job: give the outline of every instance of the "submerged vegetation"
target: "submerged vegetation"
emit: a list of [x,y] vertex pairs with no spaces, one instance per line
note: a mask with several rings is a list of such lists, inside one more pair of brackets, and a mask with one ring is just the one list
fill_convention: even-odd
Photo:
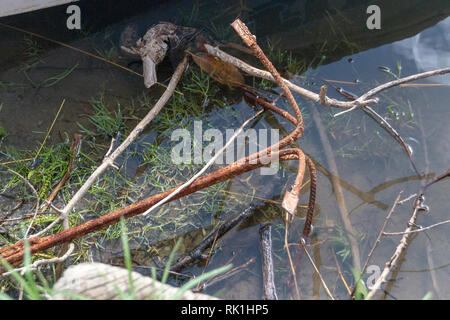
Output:
[[[178,87],[182,94],[175,94],[152,123],[152,132],[146,133],[130,147],[117,163],[120,169],[108,172],[95,183],[77,209],[78,214],[70,219],[70,225],[74,226],[85,220],[119,209],[146,197],[169,189],[188,179],[203,166],[191,164],[173,165],[169,154],[174,142],[169,141],[173,130],[182,128],[192,132],[194,119],[206,119],[223,128],[232,127],[241,116],[241,112],[230,104],[241,97],[238,93],[214,81],[199,68],[191,67],[184,75]],[[194,230],[210,230],[227,216],[226,212],[235,212],[246,206],[254,199],[255,191],[247,195],[233,192],[227,194],[226,183],[220,183],[164,207],[150,218],[137,217],[126,222],[129,229],[128,236],[132,246],[124,242],[124,222],[109,227],[76,242],[77,248],[67,263],[78,263],[101,251],[108,252],[105,262],[118,262],[116,257],[125,256],[125,267],[132,270],[131,255],[138,255],[132,260],[157,268],[173,259],[173,253],[159,263],[150,262],[155,257],[161,258],[168,253],[165,249],[171,241]],[[129,100],[125,109],[122,103],[112,101],[103,94],[92,98],[90,104],[91,110],[78,125],[83,136],[82,146],[77,154],[70,178],[60,192],[56,204],[64,204],[83,183],[96,167],[109,147],[112,138],[125,139],[130,129],[156,101],[148,92],[143,92],[139,97]],[[19,151],[10,146],[3,148],[2,154],[9,166],[3,165],[1,171],[4,180],[2,193],[14,193],[23,197],[31,209],[35,198],[22,178],[7,171],[11,169],[27,179],[38,190],[39,202],[43,203],[66,172],[71,153],[69,136],[66,132],[63,141],[52,145],[46,144],[38,152],[29,150]],[[348,158],[377,160],[386,156],[387,136],[381,136],[379,130],[364,143],[365,138],[355,139],[354,131],[367,132],[367,119],[353,116],[334,118],[332,113],[325,112],[320,116],[332,139],[339,139],[341,147],[336,149],[336,155]],[[22,285],[28,298],[35,299],[53,294],[49,285],[55,280],[54,266],[35,272],[27,271],[24,278],[15,272],[13,278]],[[305,70],[305,64],[297,62],[290,53],[280,51],[268,42],[268,54],[277,66],[284,66],[287,73],[303,74],[302,84],[313,82],[315,75],[311,69]],[[289,277],[290,270],[286,263],[286,252],[283,248],[284,223],[274,224],[274,241],[278,249],[274,250],[276,273],[280,278]],[[337,256],[346,264],[351,253],[350,246],[342,228],[337,227],[335,236],[330,238]],[[2,245],[11,244],[21,238],[30,221],[31,215],[27,215],[28,219],[20,219],[8,228],[8,236],[2,236]],[[55,219],[55,213],[51,210],[35,217],[32,231],[36,232]],[[270,204],[264,211],[264,216],[270,215],[277,217],[279,208]],[[261,79],[255,87],[267,89],[274,88],[273,84]],[[387,110],[387,115],[395,113],[393,108],[401,108],[402,104],[392,101]],[[358,284],[356,296],[363,297],[367,294],[364,284]],[[3,292],[11,291],[13,282],[2,280]],[[122,239],[123,251],[112,243],[117,239]],[[308,109],[303,108],[305,122],[310,122]],[[255,182],[249,180],[243,184],[252,189]],[[144,251],[145,259],[139,258],[142,248],[151,248]],[[55,253],[49,250],[44,256],[53,258]],[[43,283],[36,286],[35,275]],[[24,264],[32,263],[32,258],[28,257]],[[192,244],[184,243],[183,248],[188,249]],[[133,298],[132,294],[125,294],[123,298]],[[58,232],[61,227],[55,227],[51,232]],[[168,273],[162,275],[166,282]],[[350,139],[347,144],[346,136]]]
[[[316,108],[307,98],[294,94],[303,117],[305,136],[300,143],[308,158],[312,159],[321,174],[318,195],[321,199],[314,211],[313,230],[302,248],[302,229],[307,211],[307,190],[314,181],[312,175],[306,174],[301,189],[297,215],[289,226],[283,219],[282,199],[295,179],[297,164],[292,161],[280,164],[281,169],[269,179],[250,171],[229,181],[218,183],[158,208],[150,216],[139,215],[74,240],[75,250],[65,262],[65,266],[87,261],[98,261],[125,267],[128,271],[139,270],[163,281],[181,286],[179,294],[194,287],[199,291],[210,286],[207,292],[217,294],[217,282],[234,276],[234,281],[222,282],[221,295],[248,299],[260,296],[261,276],[256,228],[269,221],[272,225],[273,257],[276,285],[282,298],[299,297],[296,279],[307,279],[300,287],[307,298],[324,298],[322,287],[330,286],[335,298],[366,299],[369,295],[369,286],[362,280],[368,277],[355,268],[355,240],[362,255],[372,254],[371,245],[378,242],[373,231],[382,221],[392,199],[393,189],[398,183],[425,179],[428,175],[412,175],[404,151],[389,128],[373,116],[368,116],[363,108],[338,116],[333,108]],[[63,208],[102,162],[105,157],[130,135],[131,131],[155,104],[167,82],[162,76],[157,87],[140,91],[132,83],[128,91],[107,87],[118,80],[113,75],[92,95],[72,98],[84,106],[75,128],[82,134],[81,145],[72,151],[70,129],[53,132],[52,127],[35,132],[40,148],[19,149],[7,143],[8,131],[0,125],[0,171],[1,187],[0,247],[11,245],[46,228],[60,213],[54,208]],[[171,141],[175,129],[184,129],[193,135],[195,121],[201,120],[205,129],[213,128],[223,132],[227,129],[236,128],[259,108],[248,103],[239,87],[218,82],[214,75],[191,63],[183,74],[174,94],[149,125],[114,162],[112,167],[96,180],[69,216],[68,227],[74,227],[180,185],[196,174],[205,165],[191,162],[174,164],[170,154],[177,141]],[[277,41],[264,39],[261,44],[268,58],[287,80],[318,93],[322,85],[328,85],[328,96],[344,101],[343,89],[354,92],[357,97],[382,81],[399,80],[402,76],[402,60],[392,61],[393,67],[372,66],[381,78],[350,82],[347,77],[332,79],[321,66],[340,43],[352,53],[358,49],[336,25],[335,17],[327,11],[326,20],[334,34],[340,37],[336,43],[323,42],[312,59],[281,48]],[[60,265],[50,264],[31,271],[27,268],[41,258],[55,258],[62,254],[56,249],[49,249],[32,256],[26,251],[23,274],[16,271],[0,280],[0,299],[23,297],[30,299],[49,298],[55,294],[51,287],[60,275]],[[43,77],[33,77],[33,71],[46,64],[39,41],[27,35],[21,43],[26,60],[17,70],[23,77],[23,83],[0,81],[0,91],[31,90],[37,95],[43,91],[63,87],[68,79],[89,68],[78,61],[72,61],[61,71],[52,70]],[[411,93],[395,89],[388,93],[379,93],[378,113],[404,136],[411,154],[425,141],[424,129]],[[170,272],[171,264],[201,243],[205,237],[238,213],[247,209],[256,205],[252,215],[227,237],[214,239],[213,245],[202,253],[199,259],[180,273]],[[190,10],[179,15],[182,24],[188,26],[202,25],[216,39],[224,42],[237,39],[231,28],[220,23],[220,14],[207,20],[200,16],[199,1]],[[89,33],[88,46],[99,57],[115,63],[125,63],[117,45],[117,31],[107,27],[102,33]],[[257,95],[275,103],[281,109],[290,110],[285,97],[275,83],[257,77],[245,76],[245,83],[254,88]],[[266,110],[251,124],[252,128],[279,129],[281,138],[287,136],[294,126],[284,118]],[[343,204],[337,193],[343,185],[349,210],[344,218],[337,216]],[[324,132],[332,148],[333,161],[338,163],[340,172],[335,172],[323,139]],[[352,58],[348,58],[350,77],[363,78]],[[42,205],[57,191],[53,206],[41,212]],[[246,14],[247,9],[242,1],[239,6],[232,7],[229,12]],[[130,280],[131,292],[119,292],[121,299],[134,299],[133,284]],[[70,176],[58,192],[57,187],[72,165]],[[351,218],[355,228],[350,238],[346,222]],[[165,75],[170,67],[167,59],[158,71]],[[47,233],[55,234],[64,228],[56,223]],[[117,81],[123,87],[130,79],[127,73]],[[390,249],[383,248],[383,259],[390,254]],[[403,221],[395,220],[395,226],[402,226]],[[220,168],[214,164],[207,173]],[[201,140],[203,149],[210,143]],[[396,178],[399,171],[407,177]],[[61,121],[57,112],[54,121]],[[428,207],[421,202],[421,211]],[[13,267],[3,264],[9,272]],[[249,19],[249,27],[255,22]]]
[[[188,179],[203,166],[198,164],[185,164],[173,165],[170,156],[171,147],[170,136],[175,128],[185,128],[192,132],[194,120],[207,114],[216,108],[229,109],[233,116],[222,124],[231,126],[239,114],[229,107],[228,97],[222,95],[217,83],[211,83],[210,77],[199,69],[192,68],[184,76],[180,85],[183,95],[174,95],[167,107],[163,109],[154,122],[152,128],[158,135],[145,134],[131,146],[118,162],[120,169],[108,172],[91,187],[87,195],[77,208],[77,215],[71,217],[69,225],[74,226],[85,220],[110,212],[140,200],[152,194],[167,190]],[[60,192],[55,202],[56,207],[65,204],[93,171],[109,147],[110,140],[120,133],[121,139],[125,139],[130,129],[144,112],[154,104],[155,99],[145,91],[139,98],[130,100],[126,109],[102,95],[90,101],[91,111],[79,125],[80,131],[83,135],[81,147],[76,157],[74,166],[69,179]],[[141,246],[152,248],[147,254],[146,261],[151,261],[153,256],[161,258],[165,255],[161,251],[167,244],[164,240],[175,239],[193,230],[211,228],[224,219],[217,214],[224,209],[224,188],[227,183],[220,183],[170,205],[165,206],[150,218],[139,217],[126,222],[130,229],[129,235],[134,244],[133,250],[139,251]],[[24,199],[28,208],[32,209],[36,199],[23,179],[7,170],[13,170],[28,180],[37,189],[40,203],[44,202],[66,172],[70,157],[70,138],[66,132],[64,141],[54,144],[46,144],[39,150],[17,150],[11,146],[4,147],[1,154],[4,164],[0,169],[3,181],[2,194],[13,194]],[[77,249],[70,259],[71,263],[84,261],[96,250],[116,250],[115,248],[105,249],[112,241],[121,237],[121,226],[117,224],[91,235],[80,241],[76,241]],[[12,244],[22,237],[31,220],[31,214],[8,224],[8,236],[2,236],[1,246]],[[50,209],[46,213],[39,213],[34,220],[32,229],[34,233],[42,229],[56,218],[56,213]],[[233,196],[229,196],[226,202],[226,211],[231,212],[243,202],[239,199],[233,200]],[[42,270],[45,274],[54,272],[52,266]],[[57,252],[47,251],[46,258],[53,257]],[[42,292],[48,294],[48,284],[44,283]],[[4,291],[9,291],[7,282],[2,280]],[[54,233],[61,230],[59,225],[50,231]],[[250,202],[251,198],[245,198],[244,204]],[[39,254],[32,259],[40,259]],[[28,298],[37,298],[34,294]]]

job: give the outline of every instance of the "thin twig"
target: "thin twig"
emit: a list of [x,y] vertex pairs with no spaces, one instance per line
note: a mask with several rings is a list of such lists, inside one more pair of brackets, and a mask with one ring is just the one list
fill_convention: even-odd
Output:
[[312,265],[319,277],[325,290],[328,296],[331,300],[335,300],[324,280],[319,270],[315,264],[306,247],[303,241],[300,241],[300,243],[303,247],[303,248],[309,259]]
[[370,113],[373,116],[380,120],[385,126],[389,128],[392,133],[393,133],[397,140],[402,146],[406,152],[412,166],[417,175],[421,176],[420,172],[418,170],[414,160],[412,156],[411,150],[410,148],[405,141],[397,131],[391,126],[387,120],[386,120],[370,107],[366,105],[363,109]]
[[[374,88],[353,101],[342,101],[326,97],[321,101],[325,100],[325,105],[342,109],[361,108],[364,106],[375,104],[379,102],[379,98],[372,98],[373,96],[382,91],[395,86],[408,82],[437,75],[441,75],[450,73],[450,68],[444,68],[413,75],[389,82]],[[248,64],[243,61],[224,52],[218,48],[207,44],[204,45],[209,54],[212,54],[221,60],[232,64],[250,75],[275,82],[275,78],[268,72],[263,70],[258,69]],[[290,80],[283,79],[283,81],[291,90],[316,103],[320,103],[321,99],[320,95],[311,91],[298,86],[289,81]]]
[[27,179],[17,172],[13,170],[8,168],[7,170],[11,173],[15,174],[16,175],[21,179],[29,186],[33,193],[36,198],[35,211],[32,220],[29,225],[25,233],[24,238],[25,239],[26,239],[29,232],[33,225],[39,209],[39,196],[36,190],[32,184],[30,183],[28,179]]
[[387,235],[402,235],[414,233],[420,232],[431,229],[438,226],[445,224],[450,223],[450,220],[446,220],[426,227],[423,227],[406,232],[407,231],[401,232],[385,232],[382,234]]
[[300,291],[298,286],[297,277],[295,269],[291,255],[288,242],[288,229],[289,225],[288,220],[288,214],[286,211],[285,216],[286,214],[285,223],[285,232],[284,243],[285,249],[287,253],[290,267],[293,279],[298,300],[300,300],[301,296]]
[[333,247],[331,248],[332,250],[333,256],[338,272],[339,276],[347,291],[351,299],[352,295],[352,292],[346,281],[341,269],[338,259],[337,259],[335,251]]
[[361,100],[366,100],[385,90],[399,85],[408,82],[414,81],[420,79],[431,77],[437,75],[441,75],[445,74],[450,73],[450,68],[444,68],[416,74],[396,80],[383,84],[377,87],[372,89],[358,98]]
[[385,235],[384,231],[391,216],[395,210],[397,205],[399,204],[399,200],[401,195],[403,191],[400,191],[397,197],[394,202],[394,203],[385,219],[381,229],[378,235],[376,240],[373,245],[370,252],[369,253],[360,274],[364,274],[365,271],[372,256],[374,251],[379,243],[384,233]]
[[410,231],[412,231],[414,226],[417,219],[417,215],[419,211],[419,201],[420,200],[416,199],[412,215],[409,220],[407,230],[406,228],[405,233],[402,238],[393,255],[390,259],[386,264],[381,274],[376,281],[366,298],[368,300],[372,299],[375,294],[380,290],[382,284],[386,282],[388,276],[394,268],[396,268],[402,254],[406,249],[408,245],[409,239],[411,235]]
[[334,118],[338,117],[342,115],[352,111],[356,109],[357,107],[358,106],[354,106],[350,108],[343,111],[337,113],[333,115]]
[[432,185],[446,178],[450,177],[450,170],[449,168],[446,172],[440,175],[431,181],[427,183],[424,187],[424,191],[425,190]]
[[74,250],[75,247],[73,243],[70,243],[68,249],[63,256],[49,259],[44,259],[35,261],[34,263],[29,266],[18,268],[11,270],[2,274],[0,274],[0,276],[6,276],[15,272],[23,272],[27,270],[34,270],[38,268],[39,266],[47,264],[57,263],[61,263],[65,261],[71,255]]
[[406,198],[402,200],[398,201],[398,205],[402,205],[407,202],[416,197],[418,195],[415,193],[413,194],[412,194]]
[[[221,281],[229,278],[234,275],[238,272],[243,271],[249,264],[253,263],[256,259],[254,258],[250,258],[250,259],[241,265],[233,268],[228,271],[224,274],[221,274],[207,280],[203,283],[198,285],[196,289],[192,289],[193,292],[200,292],[204,290],[206,288]],[[227,264],[224,265],[228,265],[228,262]]]
[[[414,170],[418,176],[422,176],[418,170],[414,160],[412,154],[410,147],[406,143],[405,141],[395,129],[390,125],[388,121],[381,116],[374,110],[369,106],[362,106],[363,111],[364,111],[372,117],[376,118],[387,127],[397,140],[402,146],[406,152],[407,155]],[[351,108],[344,111],[338,113],[334,115],[334,118],[338,116],[356,109],[356,106]],[[353,101],[357,99],[351,95],[345,95],[348,100]],[[340,92],[342,91],[337,90]]]
[[68,215],[74,207],[88,191],[93,184],[97,181],[98,177],[112,165],[113,165],[115,160],[137,137],[143,130],[154,118],[156,116],[172,95],[181,77],[181,76],[187,65],[187,57],[185,57],[176,69],[167,88],[153,108],[148,113],[131,132],[121,145],[107,157],[105,157],[102,163],[89,177],[80,189],[76,193],[69,202],[62,210],[61,215],[43,230],[33,236],[38,236],[49,230]]
[[[397,205],[399,204],[399,200],[401,195],[403,191],[400,191],[391,208],[388,214],[385,218],[384,222],[375,242],[374,243],[368,255],[360,273],[359,277],[356,282],[357,283],[361,280],[362,276],[365,272],[365,271],[374,252],[381,239],[381,237],[385,234],[384,231],[391,216],[395,210]],[[356,286],[353,290],[352,295],[352,297],[356,288]]]
[[265,110],[260,110],[254,115],[245,121],[237,131],[233,135],[221,149],[217,152],[215,154],[202,169],[198,172],[185,183],[180,186],[173,192],[168,196],[160,201],[156,204],[143,213],[144,216],[148,214],[167,202],[179,193],[193,182],[205,172],[216,160],[220,156],[221,156],[224,151],[237,137],[243,130],[246,125],[262,113]]
[[[268,80],[274,82],[276,82],[275,78],[271,74],[271,73],[254,67],[239,59],[228,54],[224,52],[218,48],[207,44],[204,45],[208,53],[213,55],[223,61],[230,63],[245,72],[250,75]],[[316,103],[320,103],[320,95],[311,91],[294,84],[286,79],[282,79],[288,88],[295,92]],[[360,106],[362,102],[358,101],[349,102],[345,101],[341,101],[327,97],[325,97],[325,101],[326,105],[344,109],[348,109],[354,106]],[[369,105],[373,104],[378,103],[378,99],[372,99],[364,101],[364,105]]]

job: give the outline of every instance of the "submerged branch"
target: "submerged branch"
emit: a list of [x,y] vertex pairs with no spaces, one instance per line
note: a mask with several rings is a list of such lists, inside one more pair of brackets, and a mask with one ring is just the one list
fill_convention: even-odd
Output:
[[260,237],[259,237],[262,259],[263,288],[263,300],[278,300],[275,284],[274,277],[274,270],[272,254],[272,247],[271,228],[271,224],[267,224],[260,228],[259,233]]
[[[412,81],[438,75],[450,73],[450,68],[443,68],[441,69],[435,70],[413,75],[389,82],[372,89],[358,98],[352,101],[342,101],[327,97],[325,88],[318,94],[294,84],[287,79],[283,79],[283,83],[291,90],[316,103],[319,103],[323,105],[347,110],[360,108],[378,103],[379,102],[378,98],[372,98],[377,94],[387,89]],[[274,82],[276,82],[275,78],[268,72],[254,67],[243,61],[233,56],[228,54],[216,47],[206,44],[204,45],[208,53],[215,56],[223,61],[230,63],[250,75],[268,80]]]
[[176,272],[181,270],[197,260],[202,258],[204,251],[208,248],[212,246],[215,241],[220,238],[226,233],[242,222],[244,220],[249,217],[253,214],[253,207],[249,207],[241,213],[235,217],[231,219],[220,225],[212,231],[202,241],[199,245],[198,245],[186,255],[178,260],[178,262],[171,266],[170,270]]
[[[413,211],[408,223],[407,227],[404,232],[398,233],[403,235],[400,242],[391,258],[386,264],[384,269],[367,296],[366,299],[372,299],[377,292],[381,289],[381,285],[387,281],[387,277],[397,268],[400,263],[401,257],[407,248],[412,235],[417,232],[426,230],[439,225],[447,223],[449,221],[445,221],[429,227],[416,229],[416,222],[419,211],[427,210],[427,206],[424,203],[424,192],[429,186],[450,176],[450,169],[448,171],[440,175],[427,184],[423,183],[414,202]],[[390,234],[383,231],[383,234],[388,235]]]
[[172,95],[181,77],[181,76],[187,65],[187,57],[185,57],[176,69],[167,88],[156,104],[131,132],[121,145],[109,155],[105,157],[101,165],[91,174],[87,180],[72,198],[68,204],[62,209],[59,217],[43,230],[33,236],[38,236],[49,230],[60,221],[66,218],[72,210],[76,204],[80,201],[90,188],[97,180],[99,176],[103,174],[108,168],[114,166],[114,162],[118,157],[137,137],[143,130],[154,118],[156,116]]

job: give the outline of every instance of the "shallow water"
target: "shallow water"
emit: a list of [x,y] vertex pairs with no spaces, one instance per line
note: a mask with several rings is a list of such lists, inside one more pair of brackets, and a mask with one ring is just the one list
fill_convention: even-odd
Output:
[[[291,76],[291,80],[316,92],[328,79],[342,82],[327,82],[329,96],[344,100],[332,85],[360,95],[381,83],[393,80],[394,76],[379,69],[381,65],[402,76],[449,66],[450,38],[450,7],[446,1],[413,1],[410,6],[422,9],[423,19],[407,10],[393,17],[388,2],[384,3],[382,30],[371,33],[364,29],[367,4],[344,1],[324,7],[305,1],[254,2],[243,7],[239,1],[232,1],[219,11],[208,1],[181,1],[175,6],[156,4],[150,9],[119,17],[107,26],[99,26],[87,19],[86,24],[92,27],[88,35],[78,31],[70,37],[65,30],[58,33],[52,25],[41,24],[35,31],[87,51],[96,53],[111,50],[111,57],[124,65],[131,61],[120,57],[117,47],[120,33],[129,22],[136,22],[141,29],[164,20],[205,29],[217,38],[238,41],[228,24],[239,15],[257,36],[263,46],[266,40],[312,65],[306,73]],[[317,206],[313,223],[315,228],[308,249],[329,288],[337,299],[350,299],[338,272],[337,263],[348,285],[354,284],[351,259],[338,203],[329,176],[330,172],[340,178],[346,210],[359,239],[360,263],[364,263],[378,235],[389,210],[401,190],[403,199],[419,190],[420,182],[401,146],[377,123],[360,110],[332,118],[339,110],[329,110],[295,95],[305,118],[305,134],[297,143],[318,165]],[[272,222],[272,229],[276,284],[280,300],[296,298],[290,279],[290,269],[284,245],[285,231],[280,203],[286,189],[294,182],[296,163],[292,162],[271,176],[264,176],[257,170],[167,205],[151,217],[136,217],[127,222],[134,263],[140,273],[153,264],[161,268],[177,237],[183,235],[184,241],[179,252],[188,252],[216,225],[252,205],[256,209],[253,217],[225,235],[217,243],[206,270],[203,262],[181,272],[196,275],[231,262],[236,267],[249,263],[221,280],[207,286],[203,292],[231,299],[260,299],[262,295],[262,277],[258,230],[264,223]],[[77,122],[89,125],[85,115],[93,112],[89,102],[102,96],[109,107],[129,108],[132,101],[146,93],[142,78],[70,49],[48,44],[45,40],[35,39],[39,54],[26,56],[24,48],[33,48],[21,33],[2,27],[0,41],[0,105],[0,123],[8,132],[2,143],[2,149],[11,146],[21,149],[37,150],[62,101],[67,100],[47,144],[55,143],[79,130]],[[438,76],[416,82],[424,85],[389,89],[380,94],[380,102],[373,108],[387,119],[411,147],[416,165],[421,173],[440,175],[450,167],[450,109],[450,76]],[[402,261],[399,269],[381,297],[388,299],[421,299],[431,291],[433,299],[450,299],[449,281],[448,224],[415,235]],[[157,187],[146,188],[149,179],[168,179],[171,187],[189,178],[196,167],[180,172],[174,171],[171,162],[164,162],[157,169],[141,155],[152,143],[169,152],[172,144],[161,115],[118,162],[121,174],[134,183],[133,190],[120,178],[110,191],[118,196],[127,193],[130,202],[163,191]],[[195,120],[202,120],[205,128],[215,128],[224,134],[226,129],[237,129],[256,109],[246,104],[238,91],[217,84],[213,88],[223,104],[205,100],[197,113],[178,120],[190,131]],[[417,224],[425,226],[447,220],[450,185],[445,179],[426,191],[426,203],[430,209],[428,214],[420,214]],[[89,247],[84,258],[118,264],[124,263],[120,240],[101,235],[84,241]],[[318,275],[304,254],[297,268],[297,278],[302,299],[327,299]],[[382,269],[394,252],[401,236],[384,236],[370,261],[371,270]],[[285,119],[266,113],[252,124],[253,129],[278,128],[281,136],[294,129]],[[412,210],[412,199],[396,209],[387,227],[388,232],[404,231]],[[296,245],[306,210],[302,210],[289,228],[289,242]],[[35,86],[73,66],[77,66],[68,76],[52,86]],[[325,151],[327,142],[320,136],[317,121],[321,123],[330,145],[337,169],[336,173]],[[167,79],[172,72],[169,63],[159,70],[158,79]],[[5,211],[10,212],[17,202],[4,200]],[[38,64],[24,74],[24,64],[37,60]],[[29,203],[10,217],[17,217],[29,210]],[[300,202],[306,204],[309,191],[305,187]],[[157,98],[162,88],[153,88],[149,95]],[[369,286],[373,278],[368,272],[362,278]],[[279,101],[278,105],[289,111],[287,103]],[[99,160],[106,150],[98,149]],[[181,277],[170,281],[176,283],[185,280]],[[38,21],[39,14],[29,16]],[[20,23],[10,19],[1,22]]]

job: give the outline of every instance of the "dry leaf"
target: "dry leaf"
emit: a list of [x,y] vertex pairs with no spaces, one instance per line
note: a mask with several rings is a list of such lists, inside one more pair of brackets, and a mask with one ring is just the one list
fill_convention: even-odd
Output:
[[244,79],[242,75],[236,67],[226,62],[224,62],[211,55],[202,53],[196,54],[190,53],[194,61],[203,71],[211,76],[215,80],[223,84],[227,84],[233,86],[240,85],[244,84]]

